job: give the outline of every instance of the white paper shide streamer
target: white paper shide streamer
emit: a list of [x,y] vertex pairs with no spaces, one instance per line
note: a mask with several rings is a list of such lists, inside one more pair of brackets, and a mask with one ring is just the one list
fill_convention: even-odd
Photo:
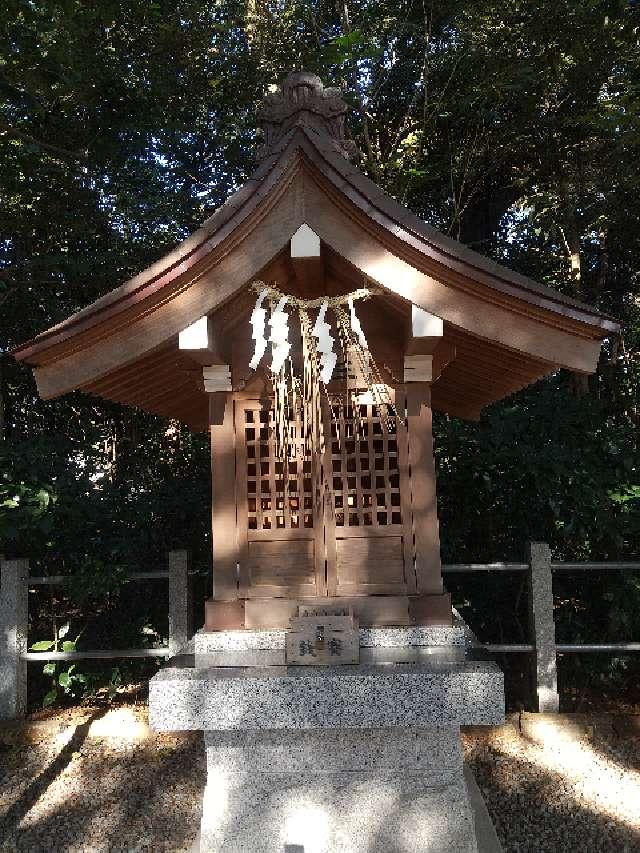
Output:
[[267,296],[267,290],[265,289],[260,292],[254,309],[251,315],[252,337],[255,343],[254,353],[249,365],[252,370],[256,370],[267,348],[267,341],[265,335],[266,317],[267,313],[266,309],[262,307],[263,303]]
[[363,362],[362,366],[365,377],[369,376],[370,354],[368,344],[359,320],[355,312],[354,301],[352,297],[349,297],[348,302],[350,317],[351,328],[354,335],[357,338],[360,345],[361,355]]
[[320,309],[313,330],[314,337],[317,338],[317,348],[320,358],[320,377],[322,382],[327,386],[330,381],[337,362],[337,354],[333,349],[334,342],[331,333],[331,326],[325,321],[326,312],[328,308],[328,301],[324,301]]
[[272,361],[270,369],[272,373],[279,374],[282,369],[291,349],[291,345],[288,340],[288,316],[284,308],[288,298],[287,296],[282,296],[273,312],[269,321],[271,332],[269,340],[272,344]]
[[[327,402],[333,418],[336,399],[353,413],[355,428],[360,431],[361,405],[372,405],[384,429],[392,431],[397,413],[387,385],[383,382],[355,310],[355,302],[372,294],[364,288],[348,294],[305,300],[281,291],[260,281],[253,284],[253,288],[259,295],[251,316],[252,335],[255,345],[250,367],[257,370],[271,343],[271,362],[269,368],[273,393],[273,418],[269,420],[277,454],[284,461],[301,453],[306,457],[313,453],[323,454],[325,444],[322,393]],[[289,321],[289,310],[299,317],[302,355],[302,376],[296,376],[293,369],[299,355],[292,362]],[[329,393],[339,356],[347,369],[344,390]],[[335,328],[326,320],[329,308],[335,320]],[[270,310],[268,339],[266,333],[268,309],[264,305],[267,300]],[[313,324],[309,312],[315,309],[319,311]]]

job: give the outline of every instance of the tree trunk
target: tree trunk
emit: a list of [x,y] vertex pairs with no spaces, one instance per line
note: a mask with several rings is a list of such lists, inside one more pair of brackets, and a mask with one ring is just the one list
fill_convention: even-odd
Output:
[[566,178],[561,178],[559,186],[562,209],[562,215],[564,222],[563,234],[575,293],[578,298],[582,297],[582,275],[580,247],[580,236],[575,206],[572,199],[569,184]]
[[462,216],[460,238],[462,242],[479,251],[483,252],[495,242],[498,229],[502,218],[512,205],[517,201],[519,194],[513,187],[506,186],[487,187],[478,200],[469,204]]

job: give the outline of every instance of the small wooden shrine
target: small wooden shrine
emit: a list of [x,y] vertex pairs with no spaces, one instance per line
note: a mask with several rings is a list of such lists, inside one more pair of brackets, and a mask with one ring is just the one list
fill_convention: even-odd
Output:
[[292,73],[258,110],[263,137],[258,170],[199,230],[147,270],[18,349],[15,357],[33,366],[41,397],[50,399],[75,389],[181,421],[211,435],[214,595],[206,606],[206,629],[286,627],[300,603],[336,597],[353,610],[362,625],[450,624],[451,605],[442,583],[432,438],[432,409],[475,420],[484,407],[563,367],[581,373],[594,372],[603,339],[619,327],[590,307],[506,269],[432,229],[383,192],[350,162],[355,152],[344,134],[347,109],[338,90],[325,88],[315,74]]

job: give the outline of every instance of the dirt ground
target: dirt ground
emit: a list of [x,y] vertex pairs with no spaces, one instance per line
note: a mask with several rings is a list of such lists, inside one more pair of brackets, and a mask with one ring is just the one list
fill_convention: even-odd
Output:
[[[143,701],[112,707],[89,707],[42,715],[23,724],[0,726],[0,851],[39,853],[100,853],[108,851],[189,851],[198,831],[201,798],[205,779],[204,752],[199,734],[159,735],[148,730],[146,705]],[[506,853],[559,853],[564,851],[634,853],[640,850],[640,724],[636,718],[607,715],[573,717],[513,716],[505,727],[466,730],[463,736],[466,757],[481,789]]]

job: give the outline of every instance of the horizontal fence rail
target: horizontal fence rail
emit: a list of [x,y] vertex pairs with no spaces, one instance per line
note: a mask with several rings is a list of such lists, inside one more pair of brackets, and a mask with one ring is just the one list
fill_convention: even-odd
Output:
[[640,643],[630,642],[620,642],[618,643],[590,644],[589,643],[573,644],[556,644],[556,650],[559,654],[570,653],[588,653],[592,652],[597,653],[601,652],[606,653],[612,653],[619,652],[624,653],[640,651]]
[[536,646],[533,644],[483,644],[478,644],[484,649],[492,653],[530,653],[536,651]]
[[72,652],[27,652],[23,654],[22,658],[30,662],[39,661],[45,662],[56,661],[99,660],[109,660],[143,658],[168,658],[171,654],[168,646],[164,647],[114,650],[91,650]]
[[[30,576],[26,579],[28,586],[62,585],[73,580],[74,575],[52,575],[50,576]],[[150,571],[148,572],[139,572],[127,574],[126,577],[128,580],[139,581],[151,579],[162,579],[169,578],[169,571]]]
[[[74,575],[46,575],[44,576],[27,576],[26,581],[28,586],[61,585],[73,580]],[[168,579],[171,573],[167,570],[161,570],[157,571],[148,571],[127,573],[125,576],[127,580],[138,581],[153,579]],[[188,572],[190,577],[200,574],[197,572]]]
[[635,571],[640,571],[640,562],[551,562],[551,571],[571,572],[578,571],[624,571],[628,570]]
[[[551,562],[550,567],[553,572],[600,571],[640,571],[640,562]],[[442,564],[442,573],[503,572],[513,572],[528,571],[530,567],[528,563],[476,563]]]
[[510,563],[494,562],[496,563],[478,564],[469,564],[465,563],[457,564],[442,564],[442,572],[447,574],[458,573],[487,572],[517,572],[529,570],[529,564],[525,563]]
[[28,651],[28,615],[29,591],[35,587],[63,585],[73,579],[70,575],[29,576],[29,560],[0,561],[0,720],[25,716],[27,704],[27,663],[42,663],[62,661],[170,658],[185,647],[192,635],[192,578],[195,573],[189,570],[189,556],[187,551],[173,551],[168,554],[168,569],[131,572],[126,575],[126,579],[137,582],[168,578],[169,637],[167,646],[151,648],[63,651],[52,650],[40,652]]
[[[195,573],[189,570],[188,552],[174,551],[169,553],[168,570],[131,572],[126,575],[127,579],[136,582],[159,579],[169,579],[169,645],[157,648],[118,649],[65,652],[61,651],[33,652],[27,650],[28,605],[28,591],[37,586],[64,585],[72,578],[67,575],[29,576],[29,560],[0,561],[0,672],[2,676],[0,687],[0,719],[23,716],[26,710],[27,694],[27,663],[56,661],[167,658],[177,654],[191,638],[191,578]],[[529,611],[533,642],[501,644],[482,643],[474,639],[475,647],[496,654],[523,654],[535,656],[538,710],[543,711],[558,711],[557,655],[590,653],[633,654],[640,652],[640,642],[556,644],[553,614],[553,575],[558,572],[640,571],[640,561],[587,562],[552,561],[549,546],[545,543],[530,543],[528,562],[459,563],[442,565],[442,573],[448,575],[472,573],[527,573],[529,582]]]
[[631,654],[640,652],[640,642],[557,644],[555,638],[555,626],[553,618],[553,574],[557,572],[574,573],[585,571],[640,571],[640,562],[632,561],[591,562],[551,561],[549,546],[545,543],[531,543],[529,563],[511,563],[507,562],[446,564],[442,566],[443,574],[482,573],[495,572],[528,572],[530,581],[529,596],[530,619],[534,635],[534,643],[487,644],[478,642],[476,646],[488,652],[498,654],[536,654],[536,681],[538,710],[558,712],[559,696],[557,689],[557,655],[594,653],[619,654]]

